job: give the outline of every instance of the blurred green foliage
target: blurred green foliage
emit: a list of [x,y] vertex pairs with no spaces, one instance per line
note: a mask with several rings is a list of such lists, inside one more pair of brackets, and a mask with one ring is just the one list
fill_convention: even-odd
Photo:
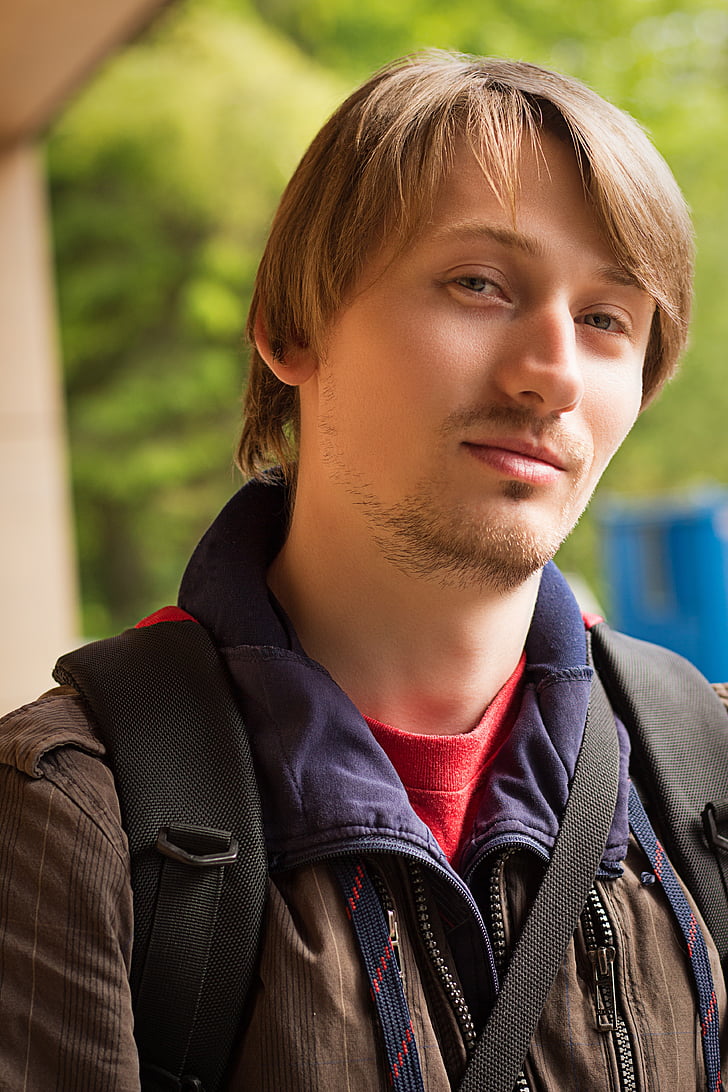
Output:
[[[117,57],[71,107],[49,137],[48,152],[86,633],[103,634],[174,598],[179,575],[194,542],[236,483],[230,468],[246,362],[243,330],[254,270],[278,196],[306,143],[343,95],[368,72],[394,56],[427,46],[522,57],[578,76],[643,121],[672,167],[694,210],[699,248],[694,335],[682,375],[640,422],[605,476],[603,490],[650,495],[710,479],[728,482],[728,446],[723,442],[726,399],[723,379],[728,313],[722,298],[726,270],[728,151],[728,8],[714,1],[612,0],[607,14],[602,0],[564,6],[563,0],[486,0],[478,6],[458,0],[367,0],[188,0],[171,8],[149,33]],[[564,567],[580,571],[601,592],[594,516],[587,516],[561,552]]]
[[256,264],[277,199],[302,149],[341,94],[342,84],[252,14],[246,19],[207,2],[178,7],[149,34],[115,60],[61,121],[50,138],[48,151],[63,350],[66,370],[72,461],[86,633],[101,634],[135,620],[163,601],[174,600],[180,570],[197,537],[234,487],[232,460],[247,353],[243,343],[244,321]]

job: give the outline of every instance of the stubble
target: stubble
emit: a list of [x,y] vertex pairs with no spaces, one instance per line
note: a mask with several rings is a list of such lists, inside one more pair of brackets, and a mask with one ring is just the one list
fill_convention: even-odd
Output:
[[403,573],[435,582],[438,586],[506,592],[521,585],[551,559],[574,526],[589,498],[579,499],[589,457],[586,444],[566,435],[564,427],[555,420],[543,421],[524,409],[497,406],[452,413],[443,424],[440,438],[444,452],[452,448],[452,437],[477,430],[486,435],[530,434],[536,442],[553,444],[569,467],[570,487],[560,506],[544,526],[535,527],[525,512],[540,488],[522,481],[504,480],[497,485],[501,496],[494,505],[484,502],[481,510],[451,501],[448,484],[441,475],[420,482],[410,495],[387,507],[355,470],[348,465],[340,448],[336,428],[330,416],[323,426],[324,458],[334,481],[344,488],[364,514],[371,536],[382,556]]

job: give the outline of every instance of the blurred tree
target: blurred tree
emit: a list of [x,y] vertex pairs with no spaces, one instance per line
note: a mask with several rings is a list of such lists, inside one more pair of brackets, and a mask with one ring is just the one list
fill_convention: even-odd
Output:
[[[605,476],[604,490],[655,493],[710,477],[728,482],[728,445],[721,444],[725,399],[723,376],[728,312],[722,301],[728,210],[724,197],[728,152],[724,136],[728,111],[728,13],[722,0],[611,0],[607,19],[602,0],[564,6],[561,0],[467,3],[462,0],[376,0],[356,5],[347,0],[186,0],[148,36],[123,54],[67,114],[49,144],[64,353],[67,365],[73,461],[87,629],[98,634],[125,623],[172,594],[190,545],[234,484],[228,476],[245,355],[240,337],[255,265],[277,197],[305,143],[349,87],[391,56],[430,46],[521,57],[575,74],[634,114],[647,126],[678,177],[695,212],[699,253],[694,339],[681,376],[641,421]],[[600,590],[595,524],[588,515],[562,550],[562,564],[580,571]]]
[[152,33],[113,62],[98,82],[70,109],[49,140],[49,160],[63,349],[66,368],[73,469],[86,632],[99,634],[128,623],[175,594],[181,565],[202,529],[233,489],[231,466],[247,352],[242,343],[243,325],[256,264],[277,198],[304,145],[341,94],[341,84],[255,18],[229,14],[222,5],[197,3],[178,8]]

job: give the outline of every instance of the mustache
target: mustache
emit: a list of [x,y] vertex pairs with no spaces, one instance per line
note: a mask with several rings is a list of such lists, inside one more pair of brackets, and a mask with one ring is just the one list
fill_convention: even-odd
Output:
[[493,405],[456,410],[447,417],[442,426],[443,435],[482,429],[486,437],[491,432],[524,435],[541,444],[547,444],[575,461],[583,460],[589,452],[589,445],[581,438],[577,436],[559,419],[552,417],[542,417],[526,407]]

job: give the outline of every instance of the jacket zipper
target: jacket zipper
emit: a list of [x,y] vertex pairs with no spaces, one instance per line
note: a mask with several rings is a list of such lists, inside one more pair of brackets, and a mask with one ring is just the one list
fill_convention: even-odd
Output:
[[[448,883],[467,903],[479,928],[490,974],[493,993],[497,993],[498,979],[490,937],[481,913],[466,883],[421,853],[398,849],[395,853],[408,863],[412,880],[418,925],[425,946],[452,1007],[465,1044],[466,1054],[470,1056],[477,1042],[477,1032],[462,990],[450,972],[447,964],[440,951],[430,923],[424,883],[424,870],[434,871]],[[303,854],[287,863],[286,870],[301,864],[319,863],[345,856],[369,856],[383,851],[393,853],[391,839],[365,838],[344,847],[313,854]],[[378,870],[374,868],[372,875],[386,917],[393,946],[404,988],[404,972],[399,945],[399,932],[394,903]],[[513,1092],[529,1092],[528,1086],[517,1084]],[[271,859],[270,868],[275,868],[276,861]]]
[[278,870],[285,871],[305,865],[322,864],[337,857],[368,857],[379,853],[391,854],[407,863],[418,864],[435,874],[464,901],[473,917],[484,945],[493,995],[498,992],[498,976],[490,944],[490,937],[475,900],[467,885],[467,881],[444,867],[425,851],[417,850],[392,838],[371,838],[354,839],[340,847],[333,847],[321,852],[310,852],[288,855],[284,865],[280,857],[273,855],[267,865],[272,872]]
[[422,869],[418,864],[410,864],[410,874],[418,928],[428,956],[454,1012],[468,1055],[474,1050],[477,1040],[477,1032],[461,987],[451,973],[437,942],[431,921]]
[[[435,873],[440,878],[466,903],[478,928],[483,944],[485,959],[490,976],[492,998],[498,991],[498,977],[490,937],[480,911],[466,882],[444,868],[425,853],[402,847],[393,848],[391,839],[366,837],[343,846],[323,852],[299,854],[289,859],[282,871],[286,871],[301,865],[322,863],[340,857],[362,856],[366,857],[384,852],[398,857],[407,863]],[[268,863],[271,871],[282,867],[275,857]]]
[[605,1034],[611,1034],[616,1054],[621,1092],[636,1092],[637,1087],[632,1046],[627,1028],[619,1010],[615,976],[615,963],[616,953],[614,932],[604,904],[596,888],[592,888],[581,916],[582,926],[588,954],[593,970],[593,982],[595,1009],[595,1023],[598,1030]]
[[[507,859],[519,850],[519,846],[513,844],[496,856],[490,871],[488,889],[488,912],[491,938],[498,974],[501,981],[506,968],[508,950],[502,906],[501,893],[504,882],[504,870]],[[524,1074],[521,1070],[517,1078],[513,1092],[530,1092],[530,1087]]]
[[[592,965],[596,1028],[603,1033],[611,1033],[616,1054],[621,1092],[637,1092],[637,1086],[632,1046],[627,1028],[619,1011],[616,988],[615,967],[616,953],[614,931],[602,899],[595,888],[591,888],[581,919],[588,955]],[[501,978],[506,968],[508,952],[501,896],[504,882],[504,870],[507,859],[518,850],[519,846],[511,846],[497,856],[490,869],[488,893],[489,897],[488,909],[491,940],[498,973]],[[527,1081],[522,1071],[513,1092],[530,1092]]]

